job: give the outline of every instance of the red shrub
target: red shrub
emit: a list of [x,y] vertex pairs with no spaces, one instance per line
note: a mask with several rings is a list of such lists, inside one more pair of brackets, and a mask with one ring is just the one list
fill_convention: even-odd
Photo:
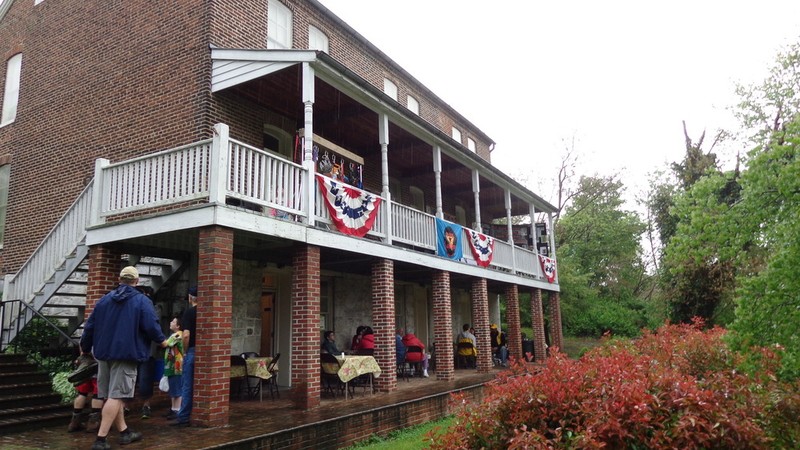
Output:
[[775,448],[797,436],[798,424],[790,418],[800,404],[796,387],[779,385],[767,369],[757,377],[749,377],[735,369],[741,358],[728,350],[722,340],[725,331],[718,328],[702,331],[703,323],[689,325],[667,325],[634,341],[611,341],[576,361],[559,354],[549,358],[543,371],[535,374],[528,372],[524,362],[515,365],[512,372],[493,381],[480,405],[469,404],[459,397],[453,399],[460,404],[456,425],[431,446],[435,449],[551,448],[610,449],[637,448],[664,449],[746,449]]

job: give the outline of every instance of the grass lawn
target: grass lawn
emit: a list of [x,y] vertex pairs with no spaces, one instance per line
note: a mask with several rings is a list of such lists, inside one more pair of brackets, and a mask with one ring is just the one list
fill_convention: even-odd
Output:
[[416,450],[426,448],[425,435],[430,431],[436,428],[443,430],[450,426],[456,418],[451,416],[440,420],[409,428],[390,433],[386,438],[374,437],[368,440],[348,448],[352,450]]

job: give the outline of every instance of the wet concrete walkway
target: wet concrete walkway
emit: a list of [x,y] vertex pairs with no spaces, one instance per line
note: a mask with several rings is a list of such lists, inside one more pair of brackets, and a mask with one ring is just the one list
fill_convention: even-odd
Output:
[[[139,409],[134,406],[127,420],[129,427],[143,433],[143,440],[121,448],[133,450],[142,449],[175,450],[224,448],[238,443],[246,447],[247,439],[313,423],[325,427],[325,422],[372,409],[482,384],[494,378],[496,369],[487,374],[479,374],[471,370],[457,370],[455,382],[438,381],[434,378],[414,378],[407,381],[398,378],[396,392],[369,394],[358,390],[355,397],[347,400],[340,396],[335,399],[323,397],[320,407],[310,411],[300,411],[293,408],[287,392],[281,392],[281,398],[273,400],[265,397],[262,403],[257,400],[235,400],[231,402],[229,426],[216,428],[175,428],[163,416],[167,411],[167,404],[154,405],[152,418],[144,420],[138,416]],[[90,449],[96,435],[83,432],[66,433],[67,423],[62,426],[23,432],[0,437],[0,447],[4,450],[53,449]],[[112,430],[108,439],[113,448],[120,448],[117,431]]]

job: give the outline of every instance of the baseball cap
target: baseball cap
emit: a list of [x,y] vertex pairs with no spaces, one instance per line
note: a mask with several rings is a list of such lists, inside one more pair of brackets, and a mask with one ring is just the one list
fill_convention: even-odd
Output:
[[139,278],[139,274],[136,268],[132,266],[125,266],[120,273],[120,278],[131,279],[137,279]]

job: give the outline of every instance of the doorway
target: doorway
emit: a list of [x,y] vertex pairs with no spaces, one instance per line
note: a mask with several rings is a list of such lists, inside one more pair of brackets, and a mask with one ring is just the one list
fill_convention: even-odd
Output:
[[273,348],[273,329],[275,305],[275,292],[271,291],[262,291],[260,300],[261,312],[261,335],[260,350],[259,354],[263,356],[270,356],[274,355]]

